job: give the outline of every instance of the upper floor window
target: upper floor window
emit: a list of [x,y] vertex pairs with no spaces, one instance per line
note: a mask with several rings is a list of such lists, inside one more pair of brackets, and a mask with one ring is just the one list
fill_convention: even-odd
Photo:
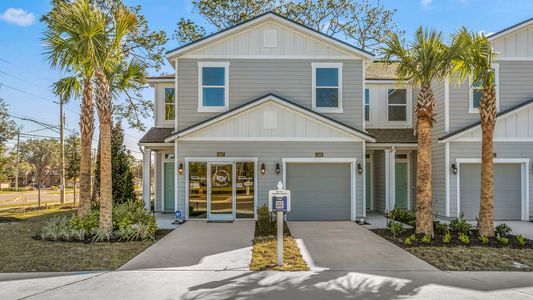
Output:
[[365,116],[365,121],[370,121],[370,93],[368,88],[365,89],[365,95],[364,93],[365,99],[365,107],[364,105],[365,112],[364,110]]
[[198,84],[199,88],[198,93],[199,97],[198,102],[198,111],[205,112],[218,112],[227,110],[229,107],[229,63],[225,62],[198,62],[199,72]]
[[318,111],[329,113],[342,113],[342,63],[312,63],[312,108]]
[[[479,113],[479,107],[483,91],[483,87],[481,82],[476,82],[474,83],[470,83],[469,96],[469,113]],[[496,108],[499,112],[499,67],[498,63],[493,65],[494,75],[494,86],[496,94]],[[470,78],[469,82],[472,82],[472,79]]]
[[165,120],[174,120],[175,118],[175,89],[173,88],[165,88],[164,91],[164,98]]
[[407,93],[406,89],[388,89],[388,103],[387,107],[388,111],[388,121],[407,121]]

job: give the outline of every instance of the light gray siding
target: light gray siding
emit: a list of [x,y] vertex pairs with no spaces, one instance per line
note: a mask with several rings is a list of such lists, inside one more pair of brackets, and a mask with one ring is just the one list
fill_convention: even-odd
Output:
[[[443,82],[433,83],[433,89],[436,102],[435,113],[436,111],[436,121],[432,130],[432,187],[433,207],[433,211],[441,215],[445,215],[446,202],[445,197],[445,145],[438,143],[438,138],[444,135],[445,129],[445,86]],[[415,199],[416,197],[416,186],[415,188]]]
[[[282,169],[282,158],[311,158],[315,156],[315,152],[323,152],[325,158],[356,158],[357,162],[362,162],[363,144],[355,142],[198,142],[189,141],[187,142],[178,142],[178,161],[184,161],[186,157],[216,157],[218,152],[225,152],[225,156],[229,158],[234,157],[258,157],[258,169],[263,162],[266,167],[266,173],[264,176],[258,175],[258,198],[255,205],[266,204],[269,190],[276,188],[277,182],[283,180],[283,168],[278,176],[275,172],[275,164],[279,162]],[[362,217],[362,202],[364,198],[362,191],[363,175],[356,174],[356,203],[357,217]],[[184,212],[185,204],[185,176],[178,176],[178,209]],[[316,169],[316,176],[320,176],[320,169]]]
[[[230,63],[229,70],[229,103],[230,109],[270,93],[274,93],[293,102],[308,108],[312,108],[312,62],[322,62],[314,60],[255,60],[251,59],[239,60],[225,60]],[[178,129],[182,129],[214,116],[219,113],[197,112],[198,102],[198,59],[181,59],[178,64],[178,122]],[[362,112],[362,82],[363,78],[362,61],[358,60],[328,60],[328,62],[343,62],[343,113],[333,113],[324,115],[357,128],[362,128],[363,117]]]
[[[510,143],[496,142],[494,146],[494,151],[497,155],[497,158],[528,158],[533,162],[533,143]],[[450,142],[450,163],[454,162],[459,158],[481,158],[481,142]],[[457,209],[457,176],[450,174],[450,206],[451,216],[455,216]],[[530,172],[529,181],[530,190],[529,195],[530,210],[529,212],[530,216],[533,216],[533,193],[531,189],[533,186],[533,177],[530,170],[527,171]]]

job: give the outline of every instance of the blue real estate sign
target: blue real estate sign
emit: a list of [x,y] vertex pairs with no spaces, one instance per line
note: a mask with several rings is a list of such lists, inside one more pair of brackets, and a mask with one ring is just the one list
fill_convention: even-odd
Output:
[[287,207],[288,202],[287,199],[287,195],[273,195],[271,199],[272,202],[271,207],[273,208],[272,211],[275,212],[287,212],[288,210],[288,205]]
[[274,212],[280,212],[285,213],[290,212],[291,208],[291,197],[290,190],[284,190],[280,181],[277,190],[269,190],[269,200],[268,204],[269,208],[269,211]]

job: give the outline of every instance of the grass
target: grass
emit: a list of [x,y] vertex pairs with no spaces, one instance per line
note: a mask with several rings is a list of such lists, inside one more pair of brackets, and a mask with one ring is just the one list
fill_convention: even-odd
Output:
[[284,236],[284,252],[283,254],[284,262],[283,266],[277,266],[277,239],[274,238],[258,239],[254,242],[252,254],[252,260],[250,264],[250,269],[254,271],[274,270],[275,271],[305,271],[310,270],[301,255],[295,240],[289,235]]
[[[48,272],[71,271],[112,270],[119,267],[154,243],[156,241],[145,241],[102,243],[56,242],[33,240],[32,235],[40,229],[48,219],[54,216],[65,216],[73,213],[71,209],[64,209],[60,206],[54,206],[46,210],[35,210],[23,212],[18,209],[9,210],[0,212],[0,239],[2,243],[0,250],[0,272]],[[157,239],[161,238],[169,231],[158,231]]]
[[[431,264],[441,270],[450,271],[533,271],[533,249],[490,248],[484,247],[470,247],[459,246],[455,247],[426,247],[406,248],[407,251]],[[514,262],[521,264],[528,266],[520,269]]]

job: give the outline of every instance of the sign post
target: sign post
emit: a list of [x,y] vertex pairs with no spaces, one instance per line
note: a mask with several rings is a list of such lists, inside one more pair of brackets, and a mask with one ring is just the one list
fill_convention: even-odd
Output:
[[277,262],[278,266],[283,266],[283,229],[284,213],[290,212],[290,190],[284,190],[282,182],[280,181],[277,186],[277,190],[269,190],[269,210],[272,212],[276,212],[277,220]]

